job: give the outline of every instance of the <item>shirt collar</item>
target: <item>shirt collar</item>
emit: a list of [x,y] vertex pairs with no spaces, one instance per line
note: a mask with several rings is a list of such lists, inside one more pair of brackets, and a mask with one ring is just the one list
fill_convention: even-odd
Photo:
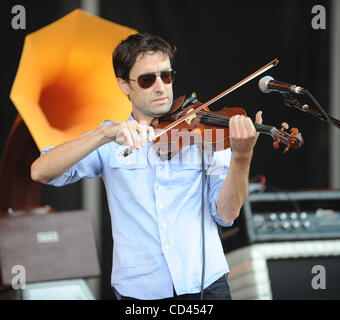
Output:
[[133,114],[131,111],[129,118],[128,117],[127,121],[134,120],[135,120],[133,116]]

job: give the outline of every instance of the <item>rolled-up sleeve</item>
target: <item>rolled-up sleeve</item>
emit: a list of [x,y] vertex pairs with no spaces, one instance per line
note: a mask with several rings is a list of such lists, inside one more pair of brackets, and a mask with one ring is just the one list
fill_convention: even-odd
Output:
[[[73,166],[71,167],[61,175],[47,182],[46,184],[58,187],[58,186],[62,186],[76,182],[82,178],[94,178],[102,173],[102,163],[100,155],[98,149],[96,149]],[[42,155],[54,148],[55,147],[47,147],[42,150],[41,155]]]
[[215,222],[221,226],[225,227],[229,227],[233,225],[233,222],[227,224],[218,216],[217,211],[217,205],[220,193],[222,187],[228,172],[231,156],[231,152],[229,147],[228,149],[221,151],[217,152],[213,152],[213,155],[206,170],[206,176],[208,184],[208,195],[210,212]]
[[[101,151],[106,150],[107,154],[107,148],[103,145],[92,152],[66,171],[61,175],[47,182],[46,184],[58,187],[58,186],[62,186],[76,182],[83,178],[95,178],[103,173],[103,162],[101,154]],[[111,125],[117,123],[108,119],[101,123],[99,127]],[[47,152],[54,148],[54,146],[50,146],[52,147],[47,147],[42,150],[41,156]],[[91,131],[81,136],[82,137],[92,133],[95,131]]]

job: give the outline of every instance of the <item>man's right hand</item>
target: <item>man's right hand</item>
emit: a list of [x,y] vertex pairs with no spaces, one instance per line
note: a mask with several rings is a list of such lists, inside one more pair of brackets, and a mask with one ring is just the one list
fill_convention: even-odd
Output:
[[152,142],[155,137],[155,133],[153,127],[147,125],[145,121],[138,122],[134,120],[128,120],[130,121],[123,122],[110,126],[106,126],[106,136],[119,144],[124,145],[132,146],[138,149],[145,146],[148,142]]

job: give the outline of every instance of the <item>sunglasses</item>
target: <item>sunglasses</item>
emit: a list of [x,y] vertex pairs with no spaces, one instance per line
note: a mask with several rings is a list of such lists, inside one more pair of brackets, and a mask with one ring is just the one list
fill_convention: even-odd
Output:
[[153,86],[156,81],[156,76],[160,76],[164,84],[169,84],[173,82],[175,75],[176,72],[173,70],[169,71],[164,71],[153,73],[148,73],[140,75],[137,80],[132,79],[128,79],[128,80],[133,81],[137,81],[139,86],[144,89],[151,88],[149,87]]

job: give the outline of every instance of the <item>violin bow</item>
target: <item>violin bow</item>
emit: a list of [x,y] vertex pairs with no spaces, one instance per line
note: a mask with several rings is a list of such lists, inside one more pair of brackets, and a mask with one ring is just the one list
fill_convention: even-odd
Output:
[[[200,111],[204,109],[213,103],[217,101],[223,97],[234,91],[255,78],[278,64],[279,60],[276,58],[245,78],[224,91],[215,97],[206,102],[196,109],[189,112],[166,127],[160,132],[156,135],[154,139],[156,139],[179,124],[195,114]],[[130,154],[135,149],[132,145],[120,153],[125,157]]]

